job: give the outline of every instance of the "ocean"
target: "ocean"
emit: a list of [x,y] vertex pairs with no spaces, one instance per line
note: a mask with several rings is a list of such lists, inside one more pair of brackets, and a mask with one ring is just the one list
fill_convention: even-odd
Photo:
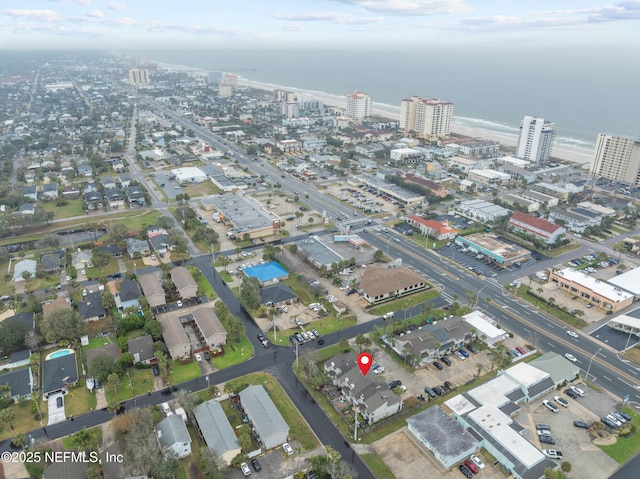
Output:
[[630,53],[608,49],[525,47],[515,45],[508,47],[436,50],[413,52],[375,51],[165,51],[126,52],[150,60],[201,69],[230,71],[251,80],[342,96],[357,89],[371,96],[375,104],[398,110],[401,99],[415,95],[428,98],[440,98],[454,103],[454,124],[487,130],[502,134],[517,135],[523,115],[539,116],[556,123],[556,144],[592,152],[599,132],[636,137],[640,135],[640,99],[634,79],[640,78],[640,63],[630,61]]

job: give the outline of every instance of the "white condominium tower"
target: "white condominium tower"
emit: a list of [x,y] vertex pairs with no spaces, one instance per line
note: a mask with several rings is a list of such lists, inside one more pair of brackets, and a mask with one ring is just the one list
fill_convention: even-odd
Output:
[[372,113],[372,98],[364,93],[357,91],[347,95],[347,117],[352,119],[358,121],[371,117]]
[[640,186],[640,141],[637,139],[604,134],[599,134],[590,170],[592,176],[600,178],[604,178],[631,186]]
[[538,117],[529,116],[525,116],[522,121],[520,127],[520,133],[517,144],[516,151],[516,157],[540,164],[545,163],[548,159],[551,153],[553,141],[555,137],[555,124]]
[[150,81],[149,78],[149,71],[145,69],[140,69],[136,68],[129,70],[129,81],[130,85],[138,87],[141,86],[148,86]]
[[401,101],[400,124],[400,129],[402,130],[415,132],[419,136],[430,139],[443,137],[449,135],[451,131],[451,122],[453,111],[453,103],[436,99],[425,99],[415,96]]

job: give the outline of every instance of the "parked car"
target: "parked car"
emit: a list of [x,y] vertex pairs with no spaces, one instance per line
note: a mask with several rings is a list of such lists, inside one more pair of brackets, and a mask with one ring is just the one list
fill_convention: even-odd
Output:
[[293,455],[294,453],[294,451],[292,447],[287,443],[283,443],[282,446],[282,447],[284,451],[287,455]]
[[435,368],[439,370],[443,370],[444,368],[441,363],[437,361],[433,361],[433,364]]
[[518,346],[515,348],[517,352],[518,352],[522,355],[526,354],[526,352],[522,347]]
[[56,399],[56,404],[58,408],[64,407],[63,406],[63,400],[62,396],[58,396]]
[[545,456],[552,459],[562,460],[563,459],[563,455],[561,451],[552,449],[543,449],[542,451]]
[[445,381],[443,385],[446,389],[451,390],[452,390],[456,387],[449,381]]
[[432,388],[435,393],[439,396],[444,394],[446,392],[442,390],[440,386],[435,386]]
[[632,417],[630,415],[623,411],[618,411],[618,413],[624,417],[627,421],[631,421],[632,419]]
[[555,444],[555,440],[550,436],[539,436],[539,441],[542,443],[554,445]]
[[153,365],[152,368],[152,372],[154,376],[158,376],[160,375],[160,371],[158,366],[157,365]]
[[425,387],[424,389],[425,393],[427,393],[431,398],[435,398],[436,396],[436,394],[434,390],[433,389],[429,387]]
[[472,463],[476,464],[479,469],[483,469],[485,468],[485,464],[483,462],[480,458],[480,457],[476,455],[473,455],[469,458],[474,462]]
[[551,426],[546,424],[540,423],[538,424],[536,424],[536,429],[539,430],[551,430]]
[[559,404],[564,407],[567,408],[569,407],[569,403],[566,400],[559,396],[554,396],[554,400]]
[[554,404],[547,400],[543,400],[543,405],[545,405],[548,409],[554,413],[558,413],[559,411],[558,407],[554,405]]
[[458,352],[464,356],[465,358],[469,358],[470,357],[468,353],[464,350],[463,349],[459,349]]
[[574,390],[568,389],[564,391],[568,396],[574,399],[575,399],[579,396],[573,391]]
[[444,356],[440,358],[440,362],[441,361],[447,366],[451,366],[452,363],[448,357]]
[[578,395],[578,396],[583,397],[585,396],[585,392],[581,389],[575,386],[570,386],[569,390],[570,389],[571,390]]
[[473,474],[477,474],[479,473],[479,469],[477,465],[472,461],[469,459],[465,461],[464,464]]
[[256,458],[252,458],[250,462],[255,471],[257,472],[261,471],[261,466],[259,462]]
[[389,383],[389,388],[392,389],[393,389],[402,385],[402,382],[399,380],[395,380]]
[[602,417],[601,420],[603,423],[613,429],[617,429],[618,428],[616,424],[607,417]]
[[477,350],[474,346],[470,345],[467,345],[467,349],[473,354],[477,354],[478,351]]
[[537,435],[540,436],[549,436],[551,435],[551,431],[549,430],[536,430]]
[[464,476],[468,479],[470,479],[473,477],[473,473],[471,471],[466,465],[462,464],[459,467],[459,469]]
[[587,429],[591,426],[585,422],[576,420],[576,421],[573,422],[573,425],[576,427]]
[[251,471],[247,463],[243,462],[240,467],[243,474],[246,477],[250,475],[251,475]]

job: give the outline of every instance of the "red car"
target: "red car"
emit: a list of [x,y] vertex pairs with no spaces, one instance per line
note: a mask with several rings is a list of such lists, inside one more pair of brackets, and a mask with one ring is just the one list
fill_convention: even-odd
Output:
[[526,352],[523,348],[518,346],[518,347],[515,348],[519,353],[523,355],[527,353]]
[[477,474],[479,473],[479,469],[477,465],[472,461],[471,460],[467,460],[463,463],[472,471],[473,474]]

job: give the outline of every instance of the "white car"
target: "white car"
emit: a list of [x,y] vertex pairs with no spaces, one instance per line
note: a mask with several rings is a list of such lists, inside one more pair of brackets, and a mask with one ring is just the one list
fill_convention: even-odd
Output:
[[554,396],[554,400],[559,404],[564,407],[567,408],[569,407],[569,403],[563,398],[559,396]]
[[559,408],[554,404],[547,400],[543,400],[543,405],[548,408],[548,409],[554,413],[558,413],[559,412]]
[[579,336],[576,332],[569,330],[567,330],[566,334],[575,339],[578,339],[579,337]]
[[550,449],[543,449],[542,451],[544,455],[548,457],[548,458],[561,460],[563,459],[563,455],[561,451]]
[[294,453],[294,451],[292,447],[287,443],[283,443],[282,446],[282,447],[284,451],[287,455],[293,455]]
[[575,386],[571,386],[570,389],[576,394],[581,397],[583,397],[585,396],[585,392],[581,389]]
[[480,457],[476,455],[472,455],[470,458],[472,462],[477,465],[479,469],[483,469],[485,468],[485,464],[483,462],[480,458]]
[[195,356],[196,360],[198,361],[202,361],[202,357],[198,352]]
[[251,471],[247,463],[243,462],[240,467],[242,472],[245,477],[249,476],[251,473]]
[[572,362],[577,362],[577,358],[571,354],[569,353],[565,353],[565,358]]

